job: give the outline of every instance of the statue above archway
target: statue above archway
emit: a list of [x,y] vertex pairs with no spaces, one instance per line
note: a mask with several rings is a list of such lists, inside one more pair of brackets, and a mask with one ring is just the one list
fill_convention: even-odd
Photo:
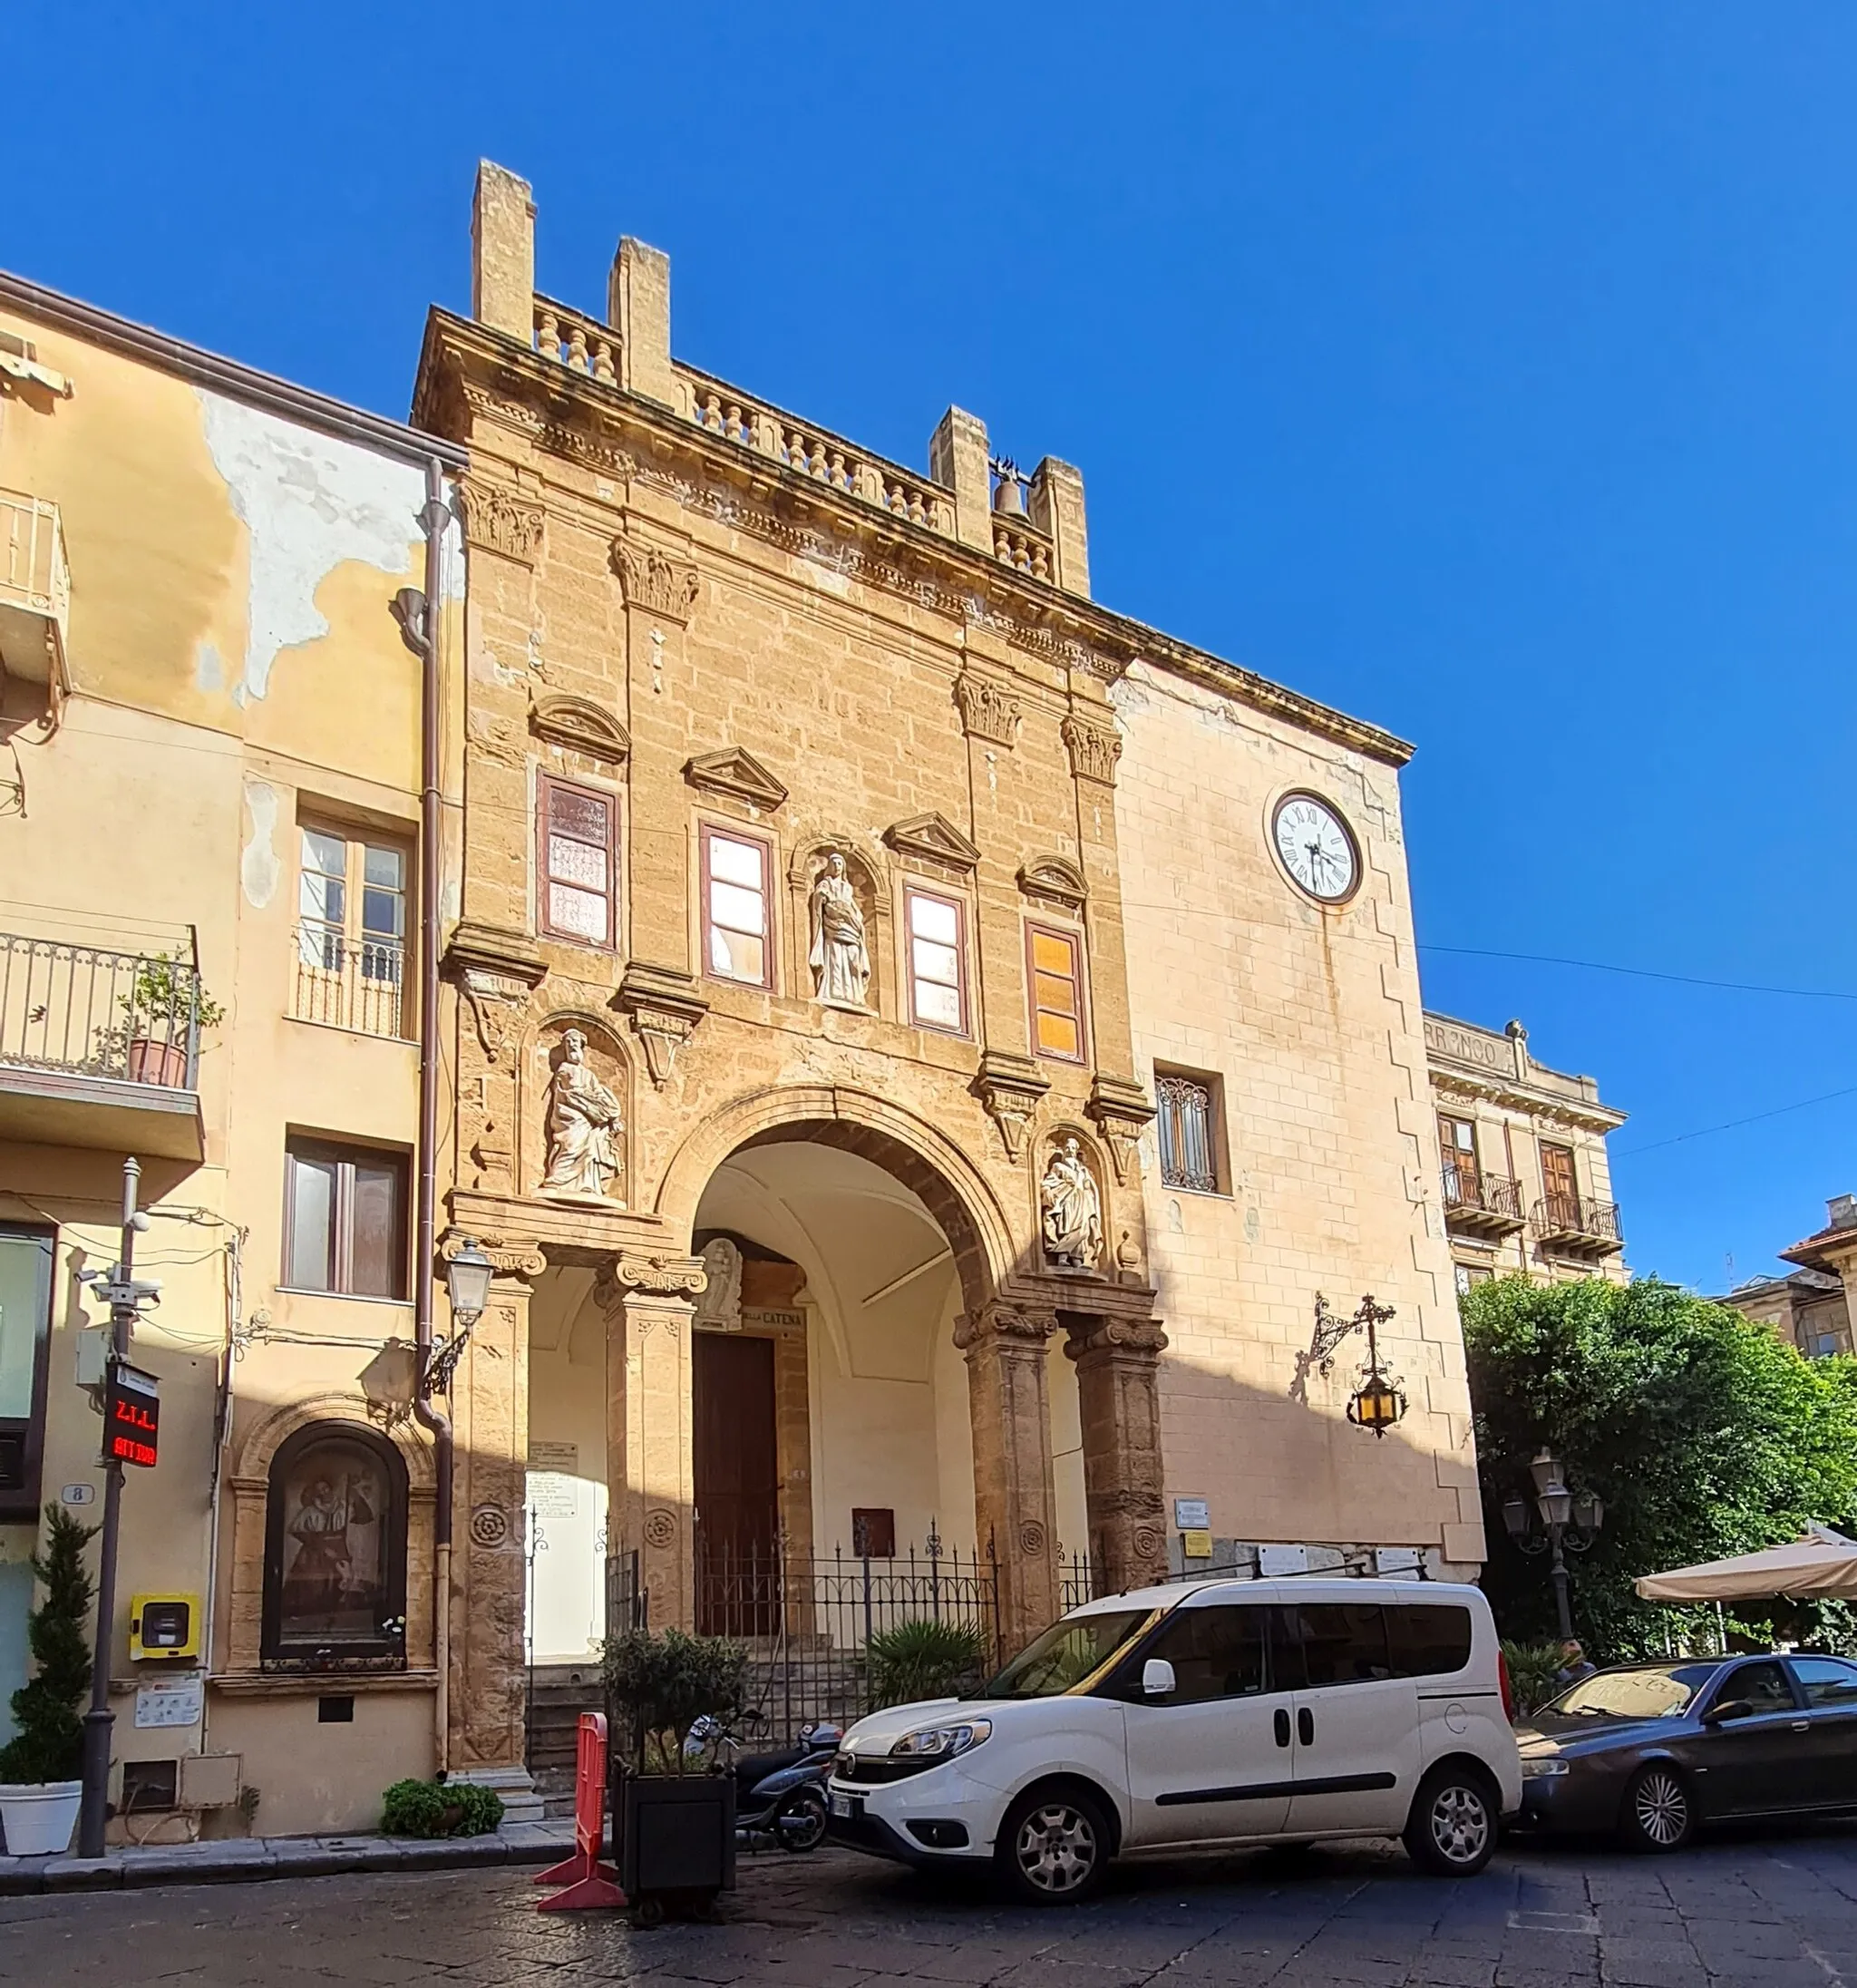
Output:
[[546,1095],[543,1123],[544,1164],[539,1189],[542,1194],[605,1202],[614,1198],[624,1168],[623,1140],[626,1128],[619,1097],[589,1060],[589,1038],[585,1029],[571,1026],[561,1032]]
[[811,944],[808,960],[813,974],[815,999],[832,1005],[864,1009],[871,971],[864,914],[842,852],[829,851],[813,881],[809,895]]

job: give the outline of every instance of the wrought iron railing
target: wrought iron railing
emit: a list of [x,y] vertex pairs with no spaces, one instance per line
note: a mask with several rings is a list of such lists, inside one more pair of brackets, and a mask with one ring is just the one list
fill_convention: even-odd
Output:
[[371,937],[351,938],[334,926],[305,924],[295,934],[295,975],[291,1011],[293,1018],[380,1037],[397,1038],[404,1035],[405,950],[401,942]]
[[200,1018],[205,1000],[196,963],[176,955],[130,952],[10,934],[0,934],[0,1066],[120,1080],[171,1089],[194,1089],[196,1078]]
[[1508,1218],[1519,1223],[1523,1219],[1520,1184],[1500,1175],[1483,1173],[1473,1165],[1454,1165],[1447,1161],[1443,1170],[1443,1194],[1447,1213],[1457,1210]]
[[1542,1235],[1616,1243],[1622,1243],[1619,1204],[1600,1202],[1572,1194],[1554,1193],[1544,1195],[1535,1205],[1535,1226]]

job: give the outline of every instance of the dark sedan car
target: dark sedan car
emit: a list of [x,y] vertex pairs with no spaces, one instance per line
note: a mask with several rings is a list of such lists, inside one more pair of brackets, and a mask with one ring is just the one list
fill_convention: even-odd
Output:
[[1797,1654],[1644,1663],[1602,1671],[1570,1687],[1518,1731],[1524,1799],[1518,1827],[1557,1831],[1614,1831],[1630,1847],[1648,1851],[1677,1850],[1700,1825],[1728,1818],[1801,1815],[1857,1809],[1857,1663],[1829,1656]]

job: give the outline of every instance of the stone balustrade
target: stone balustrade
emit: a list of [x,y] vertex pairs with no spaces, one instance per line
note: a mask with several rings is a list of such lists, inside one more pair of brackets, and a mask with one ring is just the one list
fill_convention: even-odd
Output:
[[803,424],[705,375],[679,366],[678,376],[690,393],[690,416],[704,428],[839,492],[870,503],[946,537],[956,536],[953,492],[810,424]]
[[541,356],[601,382],[617,385],[618,336],[611,328],[538,294],[534,300],[535,347]]
[[997,559],[1019,571],[1044,581],[1052,581],[1055,572],[1055,557],[1052,538],[1030,524],[1023,516],[995,516],[992,540]]

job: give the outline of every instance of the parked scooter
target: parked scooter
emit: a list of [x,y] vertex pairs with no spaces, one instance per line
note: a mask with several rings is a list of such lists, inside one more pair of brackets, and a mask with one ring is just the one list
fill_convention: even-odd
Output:
[[796,1852],[814,1849],[826,1834],[827,1805],[824,1784],[843,1735],[841,1726],[822,1722],[802,1728],[798,1744],[778,1751],[753,1754],[742,1752],[742,1737],[731,1732],[711,1735],[736,1784],[736,1837],[743,1848],[776,1847]]

